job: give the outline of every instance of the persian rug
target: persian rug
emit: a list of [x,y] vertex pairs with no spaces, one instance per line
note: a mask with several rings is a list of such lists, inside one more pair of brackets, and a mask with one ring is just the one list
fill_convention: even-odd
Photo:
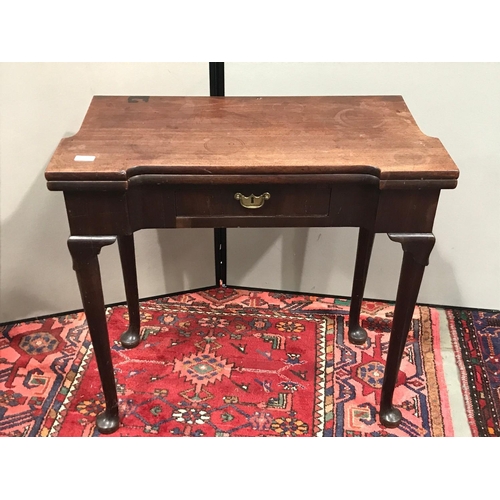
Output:
[[[378,423],[378,410],[394,305],[374,301],[364,302],[361,317],[370,337],[364,346],[353,346],[347,340],[348,300],[328,297],[252,291],[230,288],[214,288],[141,302],[142,340],[137,348],[130,350],[121,348],[119,337],[129,324],[126,306],[108,308],[108,324],[120,406],[121,426],[114,436],[452,436],[453,432],[440,352],[438,310],[422,306],[416,306],[395,392],[395,403],[404,417],[397,429],[386,429]],[[3,326],[0,348],[0,434],[6,436],[99,436],[94,419],[103,408],[103,396],[83,312],[64,316]]]
[[459,309],[448,309],[447,314],[451,336],[457,363],[460,371],[462,387],[468,420],[473,436],[500,436],[500,312]]

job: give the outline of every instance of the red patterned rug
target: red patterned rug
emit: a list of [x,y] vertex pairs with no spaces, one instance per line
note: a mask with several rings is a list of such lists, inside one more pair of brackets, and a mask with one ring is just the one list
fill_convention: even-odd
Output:
[[[402,411],[403,421],[396,430],[379,426],[377,415],[392,316],[393,306],[383,302],[364,302],[361,324],[369,331],[369,341],[362,347],[347,343],[347,320],[349,300],[224,288],[216,288],[141,302],[142,342],[136,349],[124,350],[117,340],[127,324],[126,308],[118,305],[107,312],[120,405],[121,426],[114,436],[452,436],[453,432],[442,367],[439,340],[439,315],[436,309],[416,306],[395,394],[395,404]],[[94,417],[103,409],[103,397],[83,313],[4,326],[0,343],[0,434],[12,436],[98,436]]]
[[460,309],[449,309],[447,313],[453,346],[461,376],[462,390],[464,397],[467,415],[473,436],[500,436],[500,311],[484,311]]

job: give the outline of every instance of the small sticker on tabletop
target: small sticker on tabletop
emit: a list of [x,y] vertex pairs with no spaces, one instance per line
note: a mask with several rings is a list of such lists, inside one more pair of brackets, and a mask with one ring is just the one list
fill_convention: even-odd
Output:
[[74,157],[74,161],[90,162],[95,160],[96,157],[94,156],[77,155]]

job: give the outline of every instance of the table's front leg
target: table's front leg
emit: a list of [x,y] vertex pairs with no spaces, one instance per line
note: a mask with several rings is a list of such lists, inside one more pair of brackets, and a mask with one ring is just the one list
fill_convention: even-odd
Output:
[[425,267],[427,266],[429,257],[435,242],[434,234],[428,233],[417,233],[415,234],[388,234],[391,240],[401,243],[404,253],[395,307],[387,360],[384,375],[381,399],[380,414],[380,422],[387,427],[397,427],[401,421],[402,416],[400,410],[394,407],[392,402],[394,391],[408,333],[410,326]]
[[349,324],[348,337],[350,342],[357,345],[363,344],[367,338],[367,331],[360,326],[360,313],[369,265],[375,234],[372,230],[360,227],[359,231],[358,244],[353,283],[349,316]]
[[103,293],[98,259],[98,255],[102,247],[113,244],[117,238],[113,236],[71,236],[68,240],[68,247],[73,259],[73,267],[76,273],[84,309],[97,363],[105,400],[106,408],[96,419],[97,427],[101,433],[110,434],[117,430],[119,425],[118,402],[108,334]]
[[140,341],[140,318],[139,301],[137,277],[134,242],[133,234],[128,235],[119,235],[118,240],[119,250],[125,288],[129,317],[129,329],[123,333],[120,338],[122,346],[126,348],[132,348],[137,346]]

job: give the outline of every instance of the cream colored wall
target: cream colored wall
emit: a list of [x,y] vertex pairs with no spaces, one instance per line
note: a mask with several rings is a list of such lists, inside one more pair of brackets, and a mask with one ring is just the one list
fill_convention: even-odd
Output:
[[[93,94],[154,95],[208,95],[208,64],[154,63],[99,64],[75,63],[0,63],[0,199],[1,232],[0,238],[0,322],[80,308],[81,304],[76,280],[66,243],[69,232],[62,193],[47,191],[44,170],[61,137],[73,135],[79,128]],[[214,281],[212,266],[213,245],[211,230],[148,230],[136,232],[136,242],[139,284],[141,296],[149,296],[189,288],[204,286]],[[116,244],[102,250],[100,260],[106,302],[125,300]]]
[[[424,133],[440,138],[462,171],[458,189],[442,193],[435,226],[437,243],[418,299],[422,302],[500,309],[499,277],[500,219],[499,183],[500,143],[497,136],[500,129],[500,64],[383,63],[327,63],[259,64],[226,63],[226,95],[402,94]],[[43,172],[60,138],[76,133],[93,94],[156,95],[208,95],[208,63],[5,63],[0,65],[0,322],[79,308],[81,304],[66,244],[68,230],[62,194],[47,191]],[[231,284],[349,295],[354,258],[356,229],[229,229],[228,279]],[[140,294],[146,296],[209,285],[214,282],[212,230],[148,230],[135,233]],[[385,299],[394,299],[401,256],[400,247],[383,235],[377,235],[367,287],[367,296]],[[106,302],[123,301],[124,297],[116,245],[102,249],[101,264]]]

